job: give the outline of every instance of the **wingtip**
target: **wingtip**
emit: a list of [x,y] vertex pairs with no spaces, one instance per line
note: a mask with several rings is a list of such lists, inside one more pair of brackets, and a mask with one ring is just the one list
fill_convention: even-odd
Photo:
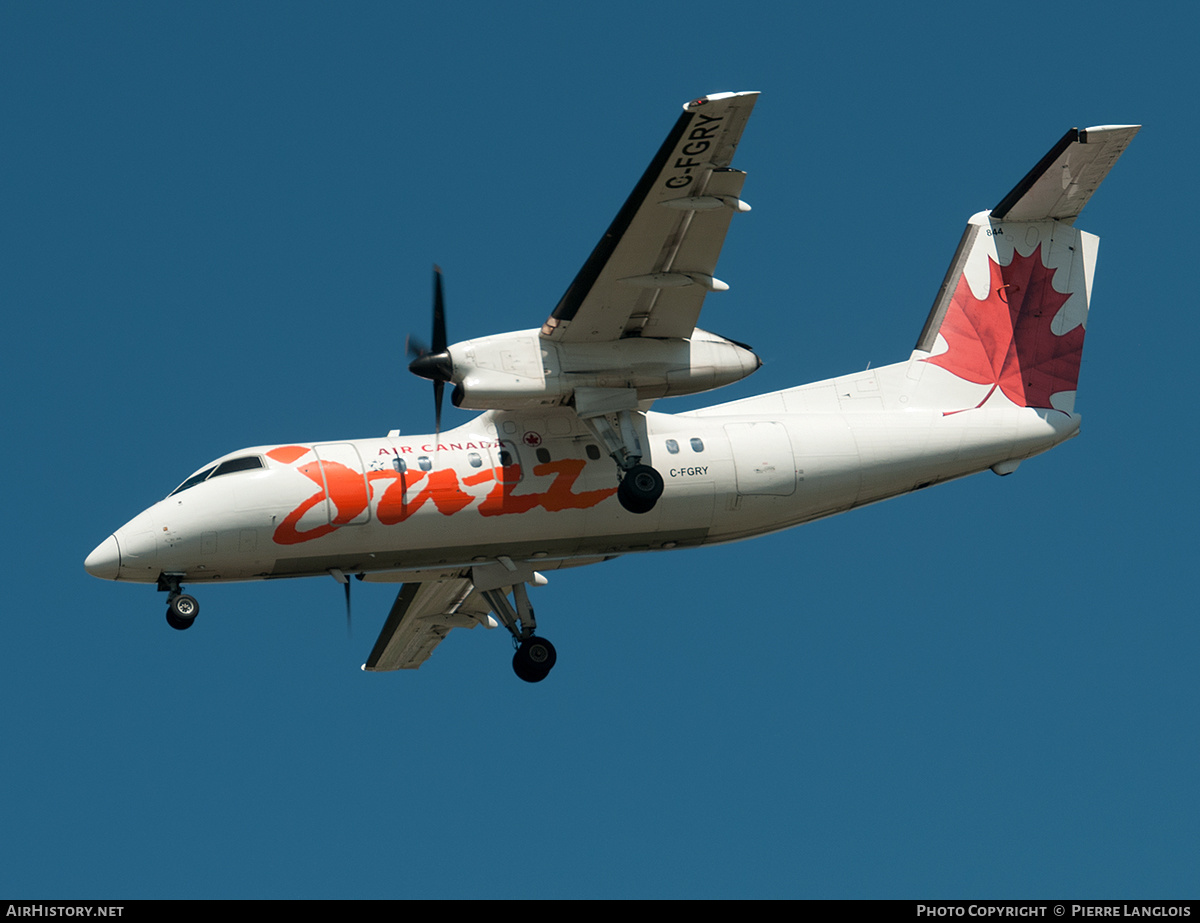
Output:
[[1117,141],[1124,145],[1128,144],[1141,129],[1142,125],[1101,125],[1088,127],[1079,131],[1079,140],[1084,143],[1094,143],[1100,141]]
[[714,93],[693,99],[685,103],[682,108],[686,111],[690,112],[702,107],[708,103],[737,97],[748,97],[760,95],[760,91],[728,91],[726,92]]

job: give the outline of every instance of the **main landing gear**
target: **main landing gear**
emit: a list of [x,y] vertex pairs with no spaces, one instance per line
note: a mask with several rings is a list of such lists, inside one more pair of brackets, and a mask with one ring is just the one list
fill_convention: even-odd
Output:
[[190,628],[199,612],[199,602],[192,596],[181,592],[180,577],[173,575],[164,575],[159,576],[158,583],[158,589],[162,592],[168,592],[168,605],[166,613],[166,622],[173,628],[181,631]]
[[651,466],[637,464],[625,472],[620,482],[617,495],[620,503],[628,511],[637,514],[648,512],[655,506],[664,489],[664,481],[660,473]]
[[602,442],[617,465],[620,479],[617,496],[620,503],[628,511],[635,514],[644,514],[653,509],[664,490],[664,480],[661,474],[651,466],[642,464],[643,451],[638,432],[639,424],[644,430],[644,416],[637,408],[636,392],[625,389],[580,389],[575,392],[576,411],[582,423]]
[[[507,593],[508,587],[479,590],[498,620],[512,634],[515,651],[512,662],[514,672],[524,682],[535,683],[543,681],[556,663],[557,656],[554,646],[546,639],[535,635],[536,621],[532,607],[529,602],[526,584],[520,581],[512,586],[513,603],[509,599]],[[544,581],[540,575],[533,575]]]
[[519,643],[515,651],[512,662],[514,671],[519,678],[526,682],[533,683],[539,682],[547,676],[556,662],[556,650],[548,640],[534,635]]

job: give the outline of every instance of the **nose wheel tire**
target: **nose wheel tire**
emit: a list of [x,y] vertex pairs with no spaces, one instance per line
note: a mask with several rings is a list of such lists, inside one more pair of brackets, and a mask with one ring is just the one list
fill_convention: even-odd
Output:
[[554,646],[546,639],[534,636],[523,641],[513,656],[513,669],[517,676],[525,682],[534,683],[543,681],[556,663],[556,652]]
[[185,630],[191,627],[199,611],[198,601],[193,597],[187,594],[179,594],[169,598],[166,619],[171,627],[177,630]]
[[664,482],[660,473],[652,467],[644,465],[636,465],[625,473],[619,485],[617,496],[622,506],[631,513],[639,514],[649,512],[656,504],[664,489]]

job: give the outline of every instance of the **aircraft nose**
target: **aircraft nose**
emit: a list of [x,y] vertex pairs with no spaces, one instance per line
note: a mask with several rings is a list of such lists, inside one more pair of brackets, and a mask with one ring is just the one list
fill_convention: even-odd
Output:
[[118,578],[120,567],[120,552],[118,543],[115,535],[110,535],[107,539],[95,548],[86,558],[84,564],[86,571],[90,574],[99,578],[114,580]]

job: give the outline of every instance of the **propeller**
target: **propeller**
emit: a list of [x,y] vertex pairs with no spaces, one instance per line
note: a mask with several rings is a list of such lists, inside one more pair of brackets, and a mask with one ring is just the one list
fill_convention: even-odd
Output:
[[445,383],[452,379],[453,365],[447,346],[442,274],[440,267],[434,265],[434,290],[432,342],[428,348],[411,336],[406,343],[406,349],[409,355],[414,357],[409,365],[409,370],[417,376],[431,380],[434,386],[435,416],[436,433],[440,435],[441,412]]
[[[346,614],[347,636],[351,637],[351,598],[350,581],[349,576],[340,569],[336,568],[330,568],[328,572],[340,583],[344,585],[344,591],[346,607]],[[359,579],[363,579],[360,573]]]

